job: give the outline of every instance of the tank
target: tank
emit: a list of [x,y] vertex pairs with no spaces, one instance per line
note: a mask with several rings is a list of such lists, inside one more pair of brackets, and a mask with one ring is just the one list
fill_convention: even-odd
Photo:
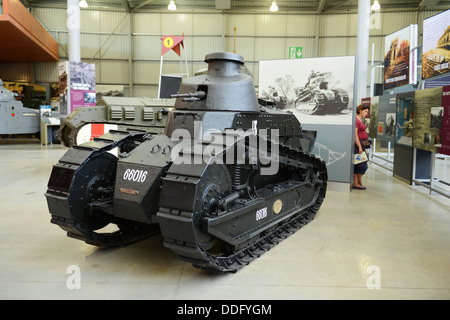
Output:
[[280,110],[270,104],[257,99],[252,78],[239,70],[245,59],[236,53],[218,52],[206,55],[208,70],[206,74],[184,79],[175,98],[174,108],[169,111],[164,134],[152,135],[145,131],[113,130],[89,142],[71,147],[53,167],[45,194],[52,222],[66,231],[68,236],[84,241],[89,244],[106,247],[127,245],[157,233],[161,234],[164,246],[172,251],[179,259],[191,263],[194,267],[213,272],[235,272],[259,257],[281,241],[313,220],[325,198],[327,183],[327,171],[325,162],[311,153],[317,133],[312,130],[303,130],[297,118],[291,113]]
[[6,138],[11,135],[22,134],[34,135],[39,137],[40,127],[40,118],[39,109],[25,107],[21,101],[16,100],[16,97],[14,93],[6,89],[3,85],[3,81],[0,78],[0,133],[1,137]]
[[62,120],[62,124],[58,132],[59,139],[67,147],[71,147],[89,141],[92,137],[96,137],[111,129],[118,130],[134,129],[137,130],[144,130],[152,134],[160,134],[164,132],[168,110],[174,106],[174,99],[161,99],[141,97],[119,97],[103,96],[94,107],[78,107]]
[[327,114],[337,114],[346,109],[348,105],[349,99],[347,91],[340,88],[329,89],[329,79],[331,76],[331,72],[315,72],[312,70],[304,87],[296,88],[295,93],[296,97],[295,102],[295,109],[303,113],[320,115]]

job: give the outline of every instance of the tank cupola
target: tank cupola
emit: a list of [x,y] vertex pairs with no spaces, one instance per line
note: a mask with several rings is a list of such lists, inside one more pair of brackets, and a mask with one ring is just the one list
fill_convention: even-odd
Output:
[[185,79],[181,83],[178,94],[171,96],[177,98],[174,108],[178,110],[186,109],[191,110],[224,111],[259,112],[259,107],[252,77],[246,74],[240,72],[240,66],[244,64],[244,60],[242,56],[238,54],[227,52],[217,52],[206,55],[205,60],[208,64],[208,70],[206,74]]

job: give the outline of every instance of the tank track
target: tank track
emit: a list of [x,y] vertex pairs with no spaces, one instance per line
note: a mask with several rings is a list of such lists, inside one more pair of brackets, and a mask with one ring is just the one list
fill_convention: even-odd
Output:
[[[166,239],[163,231],[164,245],[170,249],[179,256],[179,259],[192,263],[194,267],[216,273],[231,272],[235,272],[248,264],[294,233],[313,220],[325,197],[327,182],[327,172],[325,162],[313,155],[304,153],[286,146],[280,146],[280,159],[284,158],[284,165],[294,166],[304,167],[306,163],[316,170],[319,175],[313,179],[321,186],[315,192],[313,199],[305,206],[296,209],[290,214],[288,218],[279,219],[277,224],[269,229],[260,233],[259,239],[243,248],[230,254],[221,254],[217,255],[206,251],[198,245],[193,249],[192,243],[186,243],[185,238],[171,239]],[[183,219],[194,219],[194,212],[181,212],[175,208],[160,206],[160,211],[164,216],[172,215],[176,221],[180,216]],[[187,230],[194,224],[184,224],[184,230],[183,231],[180,223],[177,234],[183,235],[195,232],[195,230]],[[179,175],[176,180],[196,182],[196,178],[201,179],[201,174],[196,177]]]
[[[67,236],[73,238],[84,241],[89,244],[101,247],[109,247],[124,246],[160,233],[158,225],[149,225],[141,223],[133,222],[123,219],[117,218],[112,215],[107,215],[106,219],[111,223],[117,224],[119,230],[111,232],[96,232],[79,221],[72,216],[72,218],[52,214],[50,222],[59,226],[67,232]],[[100,157],[116,147],[125,148],[136,141],[144,139],[149,139],[153,136],[145,132],[139,131],[131,131],[125,131],[113,130],[99,138],[94,138],[91,142],[78,146],[74,146],[70,151],[74,153],[78,153],[83,156],[76,157],[72,156],[61,158],[58,164],[54,166],[58,171],[60,167],[66,172],[74,172],[74,177],[78,171],[92,159],[96,157]],[[61,203],[68,203],[68,206],[72,207],[69,199],[71,191],[66,189],[61,185],[50,180],[47,191],[45,195],[49,202],[54,201]],[[89,206],[96,206],[101,207],[107,212],[110,205],[107,201],[94,202]]]

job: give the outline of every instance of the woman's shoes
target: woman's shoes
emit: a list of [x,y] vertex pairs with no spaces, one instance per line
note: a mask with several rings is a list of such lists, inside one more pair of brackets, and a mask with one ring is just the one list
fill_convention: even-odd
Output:
[[366,190],[366,187],[361,187],[353,185],[353,189]]

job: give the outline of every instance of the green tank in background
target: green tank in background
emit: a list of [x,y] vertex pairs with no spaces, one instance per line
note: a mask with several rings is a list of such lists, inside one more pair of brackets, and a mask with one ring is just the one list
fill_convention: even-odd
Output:
[[164,132],[167,116],[169,109],[173,107],[174,99],[163,99],[140,97],[116,97],[104,96],[98,100],[97,106],[76,108],[75,110],[62,120],[62,124],[59,130],[59,140],[67,147],[71,147],[89,141],[93,138],[103,134],[110,130],[124,130],[128,129],[143,130],[152,134],[160,134]]
[[[146,131],[130,130],[113,130],[91,141],[71,147],[53,167],[45,194],[52,222],[62,228],[69,236],[97,246],[108,247],[127,245],[159,232],[163,239],[163,244],[182,260],[187,261],[195,267],[214,272],[235,272],[248,264],[313,220],[325,197],[327,185],[327,169],[324,161],[311,154],[317,132],[304,130],[294,114],[277,109],[271,104],[257,99],[253,79],[239,70],[244,61],[242,55],[226,52],[209,53],[205,58],[208,65],[208,73],[183,80],[173,108],[168,113],[164,134],[150,134]],[[125,106],[113,109],[123,115],[126,111]]]

